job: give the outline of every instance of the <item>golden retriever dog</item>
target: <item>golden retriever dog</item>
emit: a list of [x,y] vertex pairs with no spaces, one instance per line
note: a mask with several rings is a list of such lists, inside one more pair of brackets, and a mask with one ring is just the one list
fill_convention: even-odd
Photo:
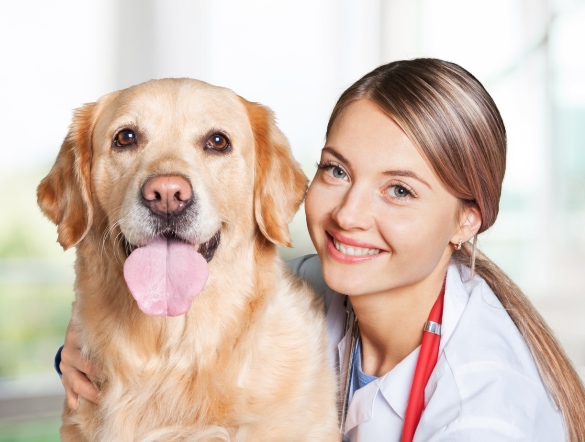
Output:
[[83,401],[75,412],[65,405],[61,434],[64,441],[338,441],[335,377],[327,362],[325,328],[321,305],[307,286],[289,273],[278,255],[277,245],[291,246],[287,225],[304,197],[307,182],[270,110],[261,105],[244,100],[231,91],[192,79],[166,79],[150,81],[106,96],[77,110],[53,168],[38,186],[38,202],[44,214],[58,226],[58,241],[65,249],[76,246],[74,318],[79,322],[83,354],[103,370],[102,378],[92,379],[104,395],[99,405]]

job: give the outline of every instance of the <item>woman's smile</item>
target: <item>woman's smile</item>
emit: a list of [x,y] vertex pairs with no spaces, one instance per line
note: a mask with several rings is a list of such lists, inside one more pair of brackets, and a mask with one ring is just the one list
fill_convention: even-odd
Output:
[[336,232],[327,232],[328,250],[332,257],[337,260],[346,263],[362,262],[368,260],[377,258],[383,251],[373,245],[370,245],[360,241],[346,237]]

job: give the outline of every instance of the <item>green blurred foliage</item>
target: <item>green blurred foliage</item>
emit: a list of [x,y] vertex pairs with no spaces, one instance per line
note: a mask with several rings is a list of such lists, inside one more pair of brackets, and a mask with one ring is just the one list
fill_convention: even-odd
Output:
[[56,227],[41,214],[36,202],[36,187],[47,171],[48,167],[44,170],[22,173],[0,178],[0,187],[10,190],[3,192],[1,205],[4,209],[0,218],[0,377],[51,371],[54,353],[62,342],[71,309],[73,298],[73,252],[64,252],[56,242]]
[[4,258],[7,257],[11,258],[16,257],[27,257],[35,254],[35,244],[27,233],[25,226],[18,224],[10,226],[10,230],[4,236],[5,240],[0,243],[0,257]]
[[48,166],[39,171],[16,174],[0,178],[0,187],[10,190],[2,192],[1,199],[2,214],[0,218],[0,259],[25,258],[51,258],[63,261],[64,255],[62,248],[56,243],[57,235],[55,226],[43,216],[36,202],[36,188],[42,178],[48,171]]
[[51,371],[53,358],[58,347],[62,344],[65,331],[70,315],[73,296],[72,284],[64,283],[40,284],[0,284],[0,354],[5,356],[0,358],[0,376],[12,376],[18,374],[25,374]]
[[59,431],[61,423],[60,418],[52,417],[54,418],[39,418],[34,421],[26,420],[27,421],[0,422],[0,442],[60,442]]

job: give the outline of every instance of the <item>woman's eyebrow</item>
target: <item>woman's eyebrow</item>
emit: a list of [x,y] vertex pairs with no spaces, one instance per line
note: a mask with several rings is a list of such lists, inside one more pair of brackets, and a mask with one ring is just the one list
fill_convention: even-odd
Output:
[[432,188],[428,182],[427,182],[414,172],[407,170],[388,170],[390,171],[385,171],[384,170],[383,175],[390,176],[398,176],[409,177],[415,179],[419,181],[425,185],[431,190],[432,190]]
[[[383,175],[388,176],[398,176],[409,177],[415,179],[419,181],[425,185],[431,190],[433,189],[428,182],[415,173],[411,171],[407,170],[391,170],[382,172]],[[351,166],[350,162],[342,155],[333,148],[331,147],[325,147],[321,150],[328,153],[332,155],[348,166]]]
[[334,156],[342,162],[347,165],[350,166],[350,162],[344,157],[334,149],[330,147],[325,147],[321,150],[324,152],[327,152]]

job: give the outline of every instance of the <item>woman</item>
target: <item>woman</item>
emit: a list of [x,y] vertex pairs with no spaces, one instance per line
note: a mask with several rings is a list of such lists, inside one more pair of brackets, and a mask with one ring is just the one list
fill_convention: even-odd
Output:
[[[363,77],[342,94],[332,113],[318,170],[306,198],[307,224],[318,255],[293,260],[290,267],[310,281],[325,299],[331,342],[331,354],[340,369],[340,400],[344,441],[407,440],[484,440],[579,441],[585,434],[585,393],[579,378],[543,320],[512,281],[475,247],[477,235],[495,223],[505,167],[506,137],[500,114],[488,93],[471,74],[454,64],[430,58],[385,64]],[[77,393],[91,400],[99,400],[99,394],[82,374],[90,370],[77,349],[76,334],[68,331],[61,367],[68,399],[75,402]]]

